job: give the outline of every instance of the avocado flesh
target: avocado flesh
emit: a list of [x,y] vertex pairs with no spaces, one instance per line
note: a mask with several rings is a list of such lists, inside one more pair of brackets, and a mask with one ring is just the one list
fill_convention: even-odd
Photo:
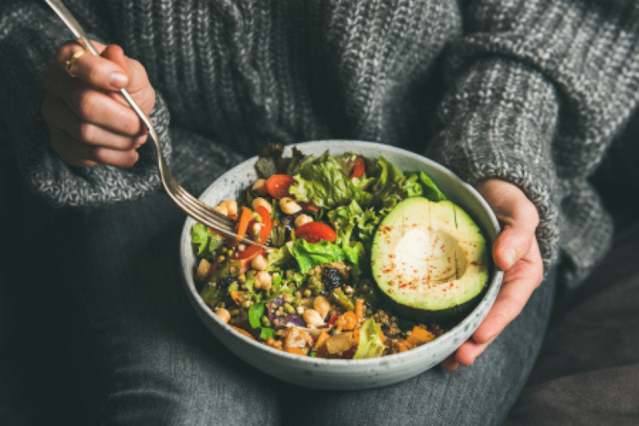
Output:
[[488,281],[490,262],[485,240],[479,228],[460,207],[449,201],[432,202],[423,197],[413,197],[399,203],[382,222],[374,238],[371,257],[374,276],[379,288],[394,308],[401,314],[414,320],[447,322],[455,320],[469,312],[479,300]]

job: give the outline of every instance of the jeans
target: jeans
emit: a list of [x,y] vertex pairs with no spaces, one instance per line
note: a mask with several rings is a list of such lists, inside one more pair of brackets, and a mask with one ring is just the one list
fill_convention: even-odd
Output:
[[356,392],[318,391],[293,386],[258,372],[232,355],[203,326],[188,303],[182,287],[178,258],[179,236],[185,217],[164,194],[156,193],[141,200],[83,212],[69,211],[60,214],[55,227],[59,249],[52,253],[59,267],[57,272],[72,303],[79,307],[80,319],[74,322],[69,339],[88,410],[98,424],[151,425],[251,425],[294,424],[343,425],[358,424],[480,425],[499,424],[513,405],[525,382],[538,353],[550,313],[555,285],[552,272],[533,295],[523,312],[470,367],[448,373],[437,367],[411,380],[384,388]]

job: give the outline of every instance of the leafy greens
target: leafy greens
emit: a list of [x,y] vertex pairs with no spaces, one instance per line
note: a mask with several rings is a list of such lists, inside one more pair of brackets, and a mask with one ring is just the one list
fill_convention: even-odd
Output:
[[370,318],[364,322],[360,330],[358,347],[353,359],[361,359],[379,357],[382,355],[386,347],[380,338],[379,333],[381,329],[376,323],[374,318]]

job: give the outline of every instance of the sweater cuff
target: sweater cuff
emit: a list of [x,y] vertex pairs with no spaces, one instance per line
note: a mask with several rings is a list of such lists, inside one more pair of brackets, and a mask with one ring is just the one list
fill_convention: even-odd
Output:
[[[46,150],[44,164],[40,163],[37,172],[27,176],[36,191],[57,205],[62,206],[96,206],[121,201],[137,199],[158,188],[160,184],[155,150],[150,139],[138,150],[140,157],[137,163],[130,169],[120,169],[112,166],[98,165],[91,167],[78,167],[70,166],[63,162],[49,146]],[[164,158],[170,163],[172,149],[169,133],[169,113],[161,94],[156,93],[156,102],[150,116],[161,143]]]
[[559,233],[557,201],[553,197],[556,178],[551,156],[551,143],[558,116],[558,104],[554,87],[538,72],[525,64],[503,58],[480,58],[464,73],[460,75],[451,91],[445,97],[439,111],[440,128],[435,141],[430,144],[427,155],[446,166],[472,185],[486,179],[497,178],[513,183],[521,189],[537,208],[540,220],[536,233],[546,272],[557,258]]

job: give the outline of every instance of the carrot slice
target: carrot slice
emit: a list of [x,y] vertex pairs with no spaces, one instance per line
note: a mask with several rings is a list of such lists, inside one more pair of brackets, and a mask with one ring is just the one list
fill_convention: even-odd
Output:
[[316,341],[314,348],[316,351],[324,346],[324,345],[326,341],[330,336],[325,330],[322,330]]
[[411,336],[407,337],[407,342],[411,344],[416,346],[424,344],[434,339],[434,335],[428,331],[420,327],[415,326],[412,331]]
[[231,328],[235,330],[237,332],[253,340],[256,340],[250,333],[245,330],[238,327],[234,326],[231,325]]
[[303,351],[296,347],[289,347],[285,349],[286,352],[294,354],[303,356],[307,356]]
[[360,334],[361,328],[358,328],[353,331],[353,337],[355,344],[359,344],[360,340]]
[[282,347],[282,343],[278,341],[277,341],[272,337],[268,336],[270,337],[267,338],[266,345],[279,350],[283,350]]
[[246,293],[243,291],[230,291],[229,293],[231,297],[236,304],[236,305],[240,306],[241,302],[245,301],[244,300],[243,295],[244,294]]
[[242,212],[237,226],[237,235],[235,239],[230,245],[234,246],[239,244],[239,243],[246,235],[247,230],[253,214],[251,210],[246,207],[242,207]]
[[354,330],[358,323],[358,320],[356,314],[351,311],[348,311],[343,314],[343,316],[345,320],[345,324],[343,328],[346,330]]
[[401,339],[397,341],[398,348],[400,353],[411,349],[413,346],[405,340]]

